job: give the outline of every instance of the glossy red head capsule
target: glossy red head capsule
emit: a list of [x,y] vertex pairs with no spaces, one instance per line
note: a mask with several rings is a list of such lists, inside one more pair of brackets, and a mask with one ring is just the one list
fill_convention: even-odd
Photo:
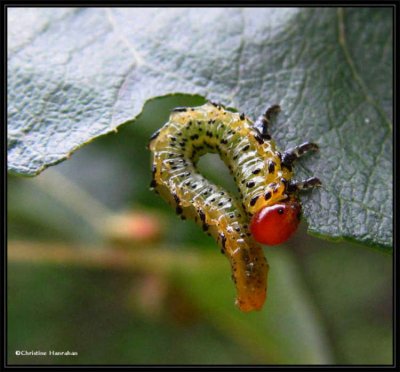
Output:
[[250,228],[254,238],[259,243],[267,245],[276,245],[285,242],[296,230],[300,221],[301,207],[299,203],[295,202],[289,202],[287,203],[281,203],[271,206],[265,207],[258,211],[251,219]]

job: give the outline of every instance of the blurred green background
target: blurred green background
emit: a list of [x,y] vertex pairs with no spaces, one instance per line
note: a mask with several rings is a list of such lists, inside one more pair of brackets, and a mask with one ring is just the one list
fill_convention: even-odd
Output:
[[[145,148],[150,135],[166,121],[171,107],[204,103],[200,97],[175,95],[149,101],[138,121],[122,126],[118,133],[105,136],[79,150],[67,161],[45,171],[36,178],[8,177],[8,363],[13,364],[392,364],[392,257],[362,246],[346,243],[333,243],[306,235],[304,221],[299,232],[285,246],[265,248],[270,267],[268,301],[261,312],[243,314],[234,305],[235,289],[231,281],[228,261],[220,254],[216,243],[191,221],[181,221],[162,199],[150,190],[150,152]],[[232,181],[221,161],[210,155],[201,160],[201,170],[212,180],[232,190]],[[16,350],[75,351],[77,356],[15,356]]]

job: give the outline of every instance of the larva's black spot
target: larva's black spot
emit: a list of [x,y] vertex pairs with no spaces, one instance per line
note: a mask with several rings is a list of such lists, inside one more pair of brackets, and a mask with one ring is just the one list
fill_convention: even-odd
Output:
[[256,141],[261,145],[264,144],[264,141],[262,137],[260,137],[262,136],[258,134],[253,137],[257,140]]
[[250,202],[250,206],[254,206],[256,203],[259,197],[260,196],[256,196],[252,198]]
[[172,108],[172,112],[186,112],[188,108],[186,107],[177,107],[173,109]]
[[256,174],[260,173],[261,169],[260,168],[256,168],[258,169],[255,169],[252,173],[256,175]]
[[222,248],[225,250],[226,240],[225,234],[224,233],[220,233],[219,236],[221,239]]
[[250,146],[251,145],[247,145],[243,147],[242,150],[244,152],[248,150]]
[[180,199],[176,193],[174,193],[173,196],[175,202],[178,206],[180,203]]
[[271,192],[268,191],[264,196],[264,198],[266,201],[270,199],[272,195],[271,196]]
[[170,137],[171,142],[172,141],[176,141],[176,137]]
[[217,204],[219,205],[217,206],[222,207],[224,204],[224,202],[221,202]]
[[206,217],[205,213],[201,210],[198,210],[198,213],[200,218],[203,223],[205,222]]
[[243,113],[240,114],[240,119],[243,120],[245,119],[245,114]]
[[251,188],[255,186],[255,182],[254,181],[250,181],[246,183],[246,187],[249,188]]
[[202,227],[203,231],[207,231],[209,227],[210,226],[206,223],[203,223]]
[[273,183],[270,183],[269,186],[270,188],[274,189],[277,185],[274,181]]
[[191,136],[190,137],[191,140],[195,140],[199,138],[199,135],[197,134],[195,134]]
[[227,143],[228,145],[228,141],[225,139],[221,139],[221,143],[226,145]]
[[269,161],[268,164],[268,172],[270,173],[274,173],[275,169],[275,165],[276,165],[274,161]]
[[150,142],[151,141],[157,138],[159,135],[161,131],[161,129],[158,130],[154,133],[153,134],[150,138]]
[[213,136],[213,135],[211,131],[206,131],[206,136],[210,137],[211,139]]
[[182,213],[183,211],[182,207],[181,206],[177,206],[176,208],[176,212],[178,215]]

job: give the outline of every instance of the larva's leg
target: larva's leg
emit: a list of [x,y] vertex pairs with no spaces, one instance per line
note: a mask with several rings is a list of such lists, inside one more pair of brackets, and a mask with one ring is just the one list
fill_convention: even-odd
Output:
[[258,118],[254,124],[254,127],[260,132],[263,139],[269,140],[272,138],[271,137],[268,131],[268,128],[270,124],[273,117],[281,111],[281,109],[279,105],[274,105],[270,107],[269,107],[265,113]]
[[306,190],[316,187],[318,187],[322,185],[321,181],[316,177],[312,177],[302,181],[290,181],[287,186],[287,190],[288,192],[292,192]]
[[282,161],[281,165],[286,168],[290,170],[292,166],[293,162],[305,154],[310,151],[317,151],[319,148],[318,144],[307,142],[287,150],[282,154]]

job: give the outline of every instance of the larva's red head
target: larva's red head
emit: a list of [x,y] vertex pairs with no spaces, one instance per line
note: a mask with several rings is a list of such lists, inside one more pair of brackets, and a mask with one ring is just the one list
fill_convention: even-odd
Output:
[[279,203],[272,206],[264,207],[254,214],[251,220],[250,229],[255,240],[261,244],[272,245],[280,244],[286,241],[296,230],[300,221],[301,208],[300,204],[294,201],[290,201],[286,203]]

